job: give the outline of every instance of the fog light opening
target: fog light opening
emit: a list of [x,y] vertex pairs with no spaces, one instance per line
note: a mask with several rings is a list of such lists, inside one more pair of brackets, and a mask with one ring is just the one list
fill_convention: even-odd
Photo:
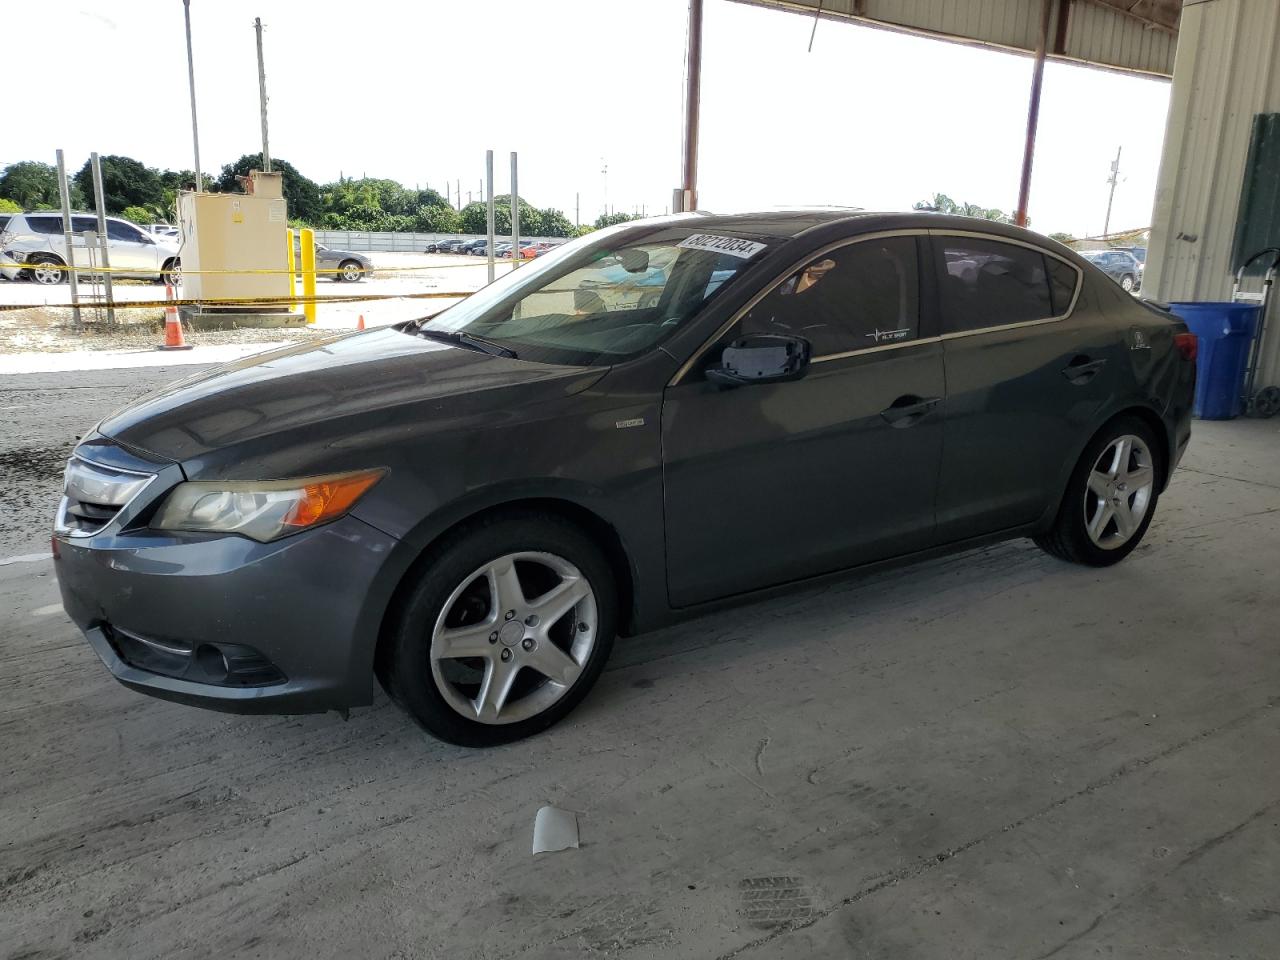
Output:
[[211,682],[220,683],[225,682],[230,672],[230,668],[222,651],[210,644],[202,644],[197,648],[196,653],[197,662]]

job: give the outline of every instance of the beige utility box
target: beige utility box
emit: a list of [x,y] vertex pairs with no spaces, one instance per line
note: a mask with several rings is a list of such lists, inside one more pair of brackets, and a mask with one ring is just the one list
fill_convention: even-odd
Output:
[[[214,301],[224,298],[271,297],[288,298],[289,284],[286,241],[287,215],[280,173],[253,171],[242,181],[247,193],[184,192],[179,195],[178,212],[183,240],[181,254],[183,299]],[[223,273],[215,271],[277,271],[269,273]],[[217,302],[208,302],[206,309],[217,307]]]

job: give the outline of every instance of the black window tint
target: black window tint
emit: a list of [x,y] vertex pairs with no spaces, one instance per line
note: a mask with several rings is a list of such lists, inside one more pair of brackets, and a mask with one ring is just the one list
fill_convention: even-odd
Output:
[[1078,278],[1078,274],[1075,268],[1054,257],[1046,256],[1045,261],[1048,266],[1054,315],[1062,315],[1066,313],[1074,296]]
[[107,229],[108,237],[113,240],[132,242],[142,242],[140,231],[128,224],[113,220],[107,220]]
[[945,332],[958,332],[1047,318],[1054,315],[1044,255],[1037,250],[991,240],[963,238],[941,238],[942,259],[940,281]]
[[97,221],[95,217],[87,216],[72,216],[72,222],[73,232],[78,235],[82,234],[86,231],[97,231]]
[[62,232],[62,222],[60,217],[48,216],[39,216],[37,217],[28,217],[27,222],[31,230],[37,233],[44,234],[57,234]]
[[892,237],[853,243],[820,256],[777,286],[745,316],[736,335],[764,333],[786,334],[808,338],[814,358],[913,339],[918,335],[919,299],[915,238],[911,237]]

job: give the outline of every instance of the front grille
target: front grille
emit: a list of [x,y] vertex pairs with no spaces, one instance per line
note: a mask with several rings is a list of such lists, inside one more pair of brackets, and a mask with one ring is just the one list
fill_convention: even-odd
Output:
[[155,478],[154,474],[142,473],[104,466],[73,456],[68,463],[64,477],[64,495],[59,507],[55,528],[57,533],[74,537],[92,536],[108,524]]

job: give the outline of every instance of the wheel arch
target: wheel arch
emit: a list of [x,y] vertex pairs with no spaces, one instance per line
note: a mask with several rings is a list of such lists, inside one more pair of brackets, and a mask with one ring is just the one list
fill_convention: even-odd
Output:
[[489,504],[472,510],[441,527],[417,546],[415,555],[399,574],[379,618],[372,648],[372,663],[379,670],[388,647],[392,628],[415,582],[431,558],[434,549],[449,538],[461,535],[467,528],[509,516],[532,514],[554,515],[574,524],[600,546],[614,576],[618,602],[619,633],[627,635],[635,618],[635,577],[632,559],[616,526],[595,511],[577,502],[557,495],[522,497]]
[[1166,488],[1172,472],[1171,461],[1173,446],[1170,427],[1157,409],[1153,405],[1134,400],[1108,409],[1072,452],[1071,456],[1066,459],[1056,487],[1056,494],[1040,524],[1046,527],[1054,522],[1058,514],[1072,474],[1085,450],[1094,439],[1118,419],[1128,416],[1136,417],[1151,429],[1159,446],[1160,467],[1157,488],[1161,493]]

